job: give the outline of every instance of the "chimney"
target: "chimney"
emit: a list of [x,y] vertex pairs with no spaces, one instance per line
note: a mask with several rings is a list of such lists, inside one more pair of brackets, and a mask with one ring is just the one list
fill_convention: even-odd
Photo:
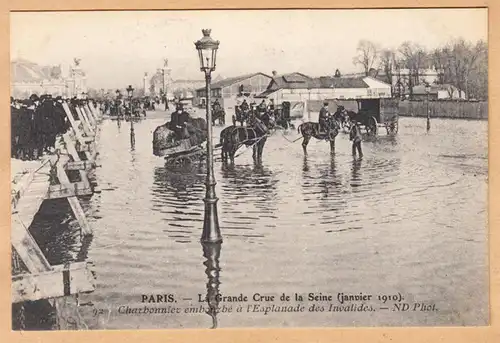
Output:
[[273,78],[275,78],[278,74],[276,70],[273,70],[272,73]]

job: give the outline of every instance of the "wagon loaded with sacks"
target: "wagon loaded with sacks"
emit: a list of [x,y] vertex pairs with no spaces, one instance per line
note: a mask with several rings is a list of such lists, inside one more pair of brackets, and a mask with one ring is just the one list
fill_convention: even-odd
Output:
[[190,118],[184,128],[172,128],[170,121],[156,128],[153,134],[153,155],[160,157],[164,157],[167,165],[176,165],[190,163],[201,160],[205,155],[205,150],[203,146],[207,139],[207,124],[205,119],[201,118]]

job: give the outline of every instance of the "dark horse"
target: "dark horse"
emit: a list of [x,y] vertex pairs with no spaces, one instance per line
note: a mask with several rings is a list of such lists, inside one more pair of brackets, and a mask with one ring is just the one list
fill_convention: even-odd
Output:
[[326,125],[330,131],[326,132],[320,132],[320,128],[319,123],[313,122],[307,122],[302,124],[298,126],[298,132],[302,134],[303,138],[302,146],[303,148],[304,154],[307,154],[307,146],[312,136],[313,137],[319,140],[326,140],[330,141],[330,145],[331,153],[335,153],[335,139],[339,132],[340,126],[338,121],[333,118],[333,116],[329,116],[326,122]]
[[248,118],[248,126],[230,126],[221,131],[220,135],[221,157],[223,161],[227,161],[228,156],[231,163],[234,163],[235,153],[243,145],[253,147],[253,158],[255,163],[261,163],[263,150],[270,129],[274,126],[274,122],[269,116],[265,115],[260,119],[253,115]]
[[340,105],[334,113],[333,118],[338,122],[340,126],[345,132],[349,132],[351,127],[351,120],[355,119],[357,117],[357,113],[353,111],[349,110],[346,110],[344,106]]
[[225,125],[225,111],[222,109],[215,110],[215,108],[212,112],[212,124],[215,125],[215,123],[218,119],[220,125]]

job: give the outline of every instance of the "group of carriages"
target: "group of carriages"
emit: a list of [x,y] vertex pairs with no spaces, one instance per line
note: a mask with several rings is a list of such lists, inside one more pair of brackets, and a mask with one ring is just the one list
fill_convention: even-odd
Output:
[[245,101],[241,104],[235,106],[235,113],[232,118],[232,122],[235,127],[238,122],[242,126],[249,121],[249,120],[253,115],[257,118],[269,117],[273,119],[277,127],[287,129],[292,126],[290,114],[290,102],[285,101],[281,105],[275,106],[273,101],[267,106],[264,101],[258,106],[254,101],[249,104]]
[[147,111],[152,111],[156,109],[156,104],[155,99],[151,97],[146,96],[139,98],[133,98],[131,102],[127,99],[122,98],[118,98],[111,100],[106,100],[102,102],[101,109],[102,112],[108,115],[113,119],[135,120],[139,120],[147,115]]
[[[367,136],[378,136],[379,128],[384,127],[388,135],[395,135],[398,131],[398,100],[388,98],[377,98],[375,99],[356,99],[357,112],[339,103],[334,113],[328,113],[327,126],[326,130],[322,129],[320,123],[307,122],[299,125],[298,132],[302,134],[304,153],[311,137],[322,140],[330,141],[332,152],[335,148],[335,138],[339,132],[352,133],[354,128],[366,131]],[[263,147],[270,132],[278,128],[287,129],[293,127],[290,114],[290,102],[286,101],[275,107],[273,102],[266,106],[264,101],[258,106],[254,101],[248,105],[245,101],[235,107],[235,113],[232,117],[232,125],[223,129],[220,134],[220,141],[216,147],[221,148],[221,159],[234,161],[235,153],[241,146],[253,146],[254,159],[261,160]],[[177,139],[172,129],[167,126],[160,126],[155,132],[153,145],[158,147],[159,141],[164,143],[162,149],[154,148],[154,154],[158,156],[164,156],[167,161],[183,162],[192,160],[191,156],[197,158],[203,155],[203,150],[200,146],[206,141],[206,134],[198,134],[195,139]],[[225,113],[223,107],[217,104],[212,105],[212,115],[213,125],[218,120],[220,125],[225,125]],[[194,126],[193,132],[206,132],[206,124],[203,119]]]

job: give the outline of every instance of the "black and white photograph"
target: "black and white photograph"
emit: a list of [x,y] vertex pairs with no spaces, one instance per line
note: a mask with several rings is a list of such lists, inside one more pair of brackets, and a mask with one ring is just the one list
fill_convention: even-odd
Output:
[[267,328],[416,327],[489,326],[488,195],[488,10],[484,8],[440,8],[378,9],[75,11],[10,12],[11,262],[12,331]]

